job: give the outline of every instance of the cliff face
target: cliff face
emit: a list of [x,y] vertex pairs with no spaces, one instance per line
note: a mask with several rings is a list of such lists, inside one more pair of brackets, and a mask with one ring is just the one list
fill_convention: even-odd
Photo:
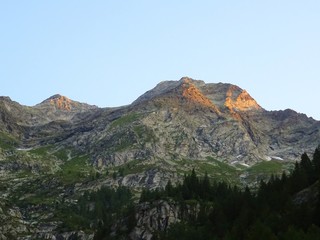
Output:
[[189,220],[193,218],[197,218],[200,211],[200,205],[199,203],[192,205],[190,204],[183,207],[176,203],[172,201],[166,201],[160,200],[152,203],[148,202],[139,204],[136,208],[137,213],[135,217],[137,222],[135,227],[129,235],[130,239],[137,240],[135,239],[151,240],[155,232],[161,232],[165,231],[173,224],[180,223],[178,222]]

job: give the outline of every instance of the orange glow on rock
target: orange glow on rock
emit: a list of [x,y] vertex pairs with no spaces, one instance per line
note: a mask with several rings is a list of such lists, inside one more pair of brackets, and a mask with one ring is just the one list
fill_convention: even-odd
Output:
[[72,108],[72,101],[66,97],[62,96],[61,97],[53,99],[50,100],[50,104],[61,110],[63,110],[70,111]]
[[193,85],[190,80],[184,80],[184,82],[182,86],[182,96],[187,99],[191,101],[199,104],[206,107],[212,108],[215,112],[220,113],[220,112],[216,106],[205,96],[200,92],[200,90]]
[[246,90],[242,90],[242,91],[234,100],[235,87],[233,86],[231,87],[230,87],[227,93],[226,98],[225,105],[231,112],[236,111],[242,111],[257,110],[261,109],[261,108],[257,102],[250,96]]

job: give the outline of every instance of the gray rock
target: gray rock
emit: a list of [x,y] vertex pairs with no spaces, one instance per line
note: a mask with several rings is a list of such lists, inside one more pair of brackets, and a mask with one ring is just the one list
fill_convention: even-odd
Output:
[[136,216],[137,222],[136,226],[130,234],[130,238],[134,240],[142,239],[144,240],[148,240],[152,239],[154,232],[159,231],[165,231],[173,224],[181,222],[182,220],[186,220],[192,217],[197,217],[200,210],[200,206],[199,202],[194,205],[187,205],[183,208],[178,204],[172,201],[162,201],[148,202],[142,203],[138,205],[137,210]]

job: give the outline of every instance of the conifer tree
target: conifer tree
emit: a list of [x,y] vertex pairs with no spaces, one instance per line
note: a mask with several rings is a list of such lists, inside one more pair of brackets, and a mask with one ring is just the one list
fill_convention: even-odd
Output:
[[315,174],[318,178],[320,174],[320,144],[316,149],[313,156],[313,163],[312,161],[315,170]]
[[303,153],[301,157],[300,165],[301,167],[301,171],[304,171],[307,176],[308,180],[308,184],[312,184],[315,180],[314,167],[313,169],[312,163],[310,159],[306,153]]

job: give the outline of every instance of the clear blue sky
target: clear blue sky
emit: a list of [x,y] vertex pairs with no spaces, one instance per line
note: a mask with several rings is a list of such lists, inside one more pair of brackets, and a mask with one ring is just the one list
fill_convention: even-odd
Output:
[[320,0],[311,0],[229,1],[193,1],[151,0],[119,1],[114,0],[92,1],[74,0],[34,1],[0,0],[0,95],[8,96],[24,105],[34,105],[54,94],[59,93],[75,100],[104,107],[126,105],[163,80],[177,80],[184,76],[211,82],[227,82],[235,84],[245,89],[267,110],[274,110],[290,108],[320,120],[319,100],[320,82]]

